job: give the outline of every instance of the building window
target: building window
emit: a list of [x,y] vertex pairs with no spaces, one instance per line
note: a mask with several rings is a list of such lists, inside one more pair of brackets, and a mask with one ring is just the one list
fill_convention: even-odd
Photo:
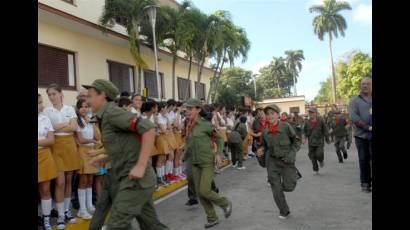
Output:
[[202,83],[195,82],[195,88],[197,92],[198,90],[198,99],[203,100],[207,99],[204,97],[206,96],[205,93],[205,85],[206,84]]
[[[190,80],[178,77],[177,79],[178,89],[178,96],[179,100],[184,100],[185,98],[185,94],[187,93],[187,98],[191,98],[191,82]],[[188,87],[188,91],[187,92],[187,87]]]
[[46,87],[54,82],[64,89],[69,89],[76,90],[75,61],[75,54],[72,52],[44,45],[38,44],[38,87]]
[[115,62],[111,61],[107,61],[109,70],[109,80],[122,92],[126,91],[130,93],[134,92],[134,70],[133,66],[128,65]]
[[291,107],[289,109],[291,114],[292,113],[296,113],[294,112],[300,113],[300,107]]
[[[144,75],[144,84],[145,86],[148,90],[148,97],[153,98],[158,98],[157,78],[156,75],[155,71],[147,70],[145,70],[143,71]],[[164,80],[163,73],[158,73],[160,74],[161,84],[161,93],[162,98],[165,98],[164,85]]]

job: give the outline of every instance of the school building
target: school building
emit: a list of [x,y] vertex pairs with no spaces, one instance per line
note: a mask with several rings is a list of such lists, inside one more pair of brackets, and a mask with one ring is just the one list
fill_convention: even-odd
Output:
[[[64,104],[75,105],[77,93],[82,84],[91,84],[95,79],[102,78],[112,81],[121,91],[127,91],[131,93],[137,92],[141,93],[145,86],[148,90],[148,96],[157,100],[164,100],[172,98],[172,56],[169,50],[160,46],[158,50],[158,55],[161,89],[162,94],[160,99],[158,93],[157,86],[158,80],[155,74],[154,51],[143,44],[141,48],[141,56],[149,67],[138,72],[138,68],[132,58],[126,28],[117,23],[104,34],[97,25],[104,8],[105,0],[38,0],[38,91],[43,97],[46,106],[50,105],[45,92],[46,87],[52,83],[56,83],[63,87]],[[199,98],[205,98],[210,85],[210,80],[214,72],[206,61],[202,74],[201,82],[196,82],[198,69],[195,61],[192,65],[191,74],[191,81],[187,81],[189,62],[184,52],[178,52],[179,57],[176,63],[175,88],[175,100],[182,100],[186,91],[186,85],[189,84],[188,96],[192,98],[195,94],[196,84],[199,91]],[[177,8],[178,3],[173,0],[158,0],[158,5],[166,5]]]
[[275,103],[281,110],[281,114],[282,112],[286,112],[289,114],[296,110],[297,112],[298,110],[300,115],[305,114],[306,114],[305,103],[305,97],[306,96],[303,95],[299,96],[290,97],[282,98],[278,98],[266,99],[256,104],[257,109],[258,108],[262,107],[263,108],[269,105]]

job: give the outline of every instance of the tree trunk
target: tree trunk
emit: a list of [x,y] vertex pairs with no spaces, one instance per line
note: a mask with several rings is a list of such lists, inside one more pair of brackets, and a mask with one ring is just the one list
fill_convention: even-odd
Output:
[[332,71],[332,99],[333,103],[336,103],[336,85],[335,72],[333,60],[332,47],[331,43],[332,41],[332,37],[329,31],[329,42],[330,56]]
[[176,100],[175,99],[175,70],[177,59],[177,55],[175,52],[173,55],[172,70],[172,99]]
[[297,96],[296,85],[296,76],[294,73],[293,77],[294,87],[294,96]]
[[199,97],[198,90],[199,84],[200,86],[202,71],[204,66],[205,60],[205,56],[201,59],[203,60],[199,60],[198,65],[198,75],[197,80],[198,84],[195,84],[198,86],[194,88],[197,90],[195,90],[195,94],[197,99],[202,99],[200,98]]
[[215,86],[216,82],[215,83],[219,67],[221,60],[221,56],[218,56],[217,61],[216,69],[215,70],[212,80],[211,80],[209,89],[206,102],[207,103],[209,104],[211,94],[212,90]]
[[219,83],[220,79],[223,69],[225,61],[224,61],[226,53],[226,51],[224,51],[223,58],[219,73],[218,74],[217,81],[215,85],[214,91],[213,94],[215,98],[217,90]]
[[189,59],[189,63],[188,76],[188,81],[184,97],[184,101],[188,100],[187,99],[188,93],[191,85],[190,84],[191,71],[192,63],[192,53]]

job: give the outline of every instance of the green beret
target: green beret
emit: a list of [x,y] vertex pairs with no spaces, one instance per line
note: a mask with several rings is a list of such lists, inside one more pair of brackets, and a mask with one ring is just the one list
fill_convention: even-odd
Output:
[[280,109],[276,104],[272,104],[270,105],[269,105],[264,108],[264,112],[267,113],[268,110],[271,109],[279,114],[281,110]]
[[317,108],[311,107],[311,109],[310,107],[308,111],[311,113],[317,113],[318,112]]
[[111,82],[107,80],[103,79],[97,79],[90,85],[82,85],[85,89],[94,88],[97,90],[101,92],[105,92],[108,98],[112,99],[110,100],[115,100],[120,93],[117,87]]
[[191,98],[192,99],[188,99],[182,106],[183,107],[202,107],[203,105],[201,101],[200,100]]

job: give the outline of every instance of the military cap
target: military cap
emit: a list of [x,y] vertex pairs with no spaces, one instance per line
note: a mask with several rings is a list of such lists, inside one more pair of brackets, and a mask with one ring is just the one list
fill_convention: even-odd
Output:
[[185,108],[188,107],[202,107],[203,105],[203,104],[200,100],[192,98],[189,99],[181,106]]
[[107,80],[103,79],[97,79],[90,85],[82,85],[85,89],[94,88],[97,90],[101,92],[105,92],[108,98],[109,98],[114,101],[119,94],[120,93],[117,87],[111,82]]
[[318,113],[317,108],[311,107],[310,109],[309,107],[309,112],[312,113],[317,113],[317,111]]
[[264,108],[264,110],[265,114],[268,110],[268,109],[272,109],[273,110],[279,114],[281,110],[280,109],[276,104],[272,104],[270,105],[269,105]]

